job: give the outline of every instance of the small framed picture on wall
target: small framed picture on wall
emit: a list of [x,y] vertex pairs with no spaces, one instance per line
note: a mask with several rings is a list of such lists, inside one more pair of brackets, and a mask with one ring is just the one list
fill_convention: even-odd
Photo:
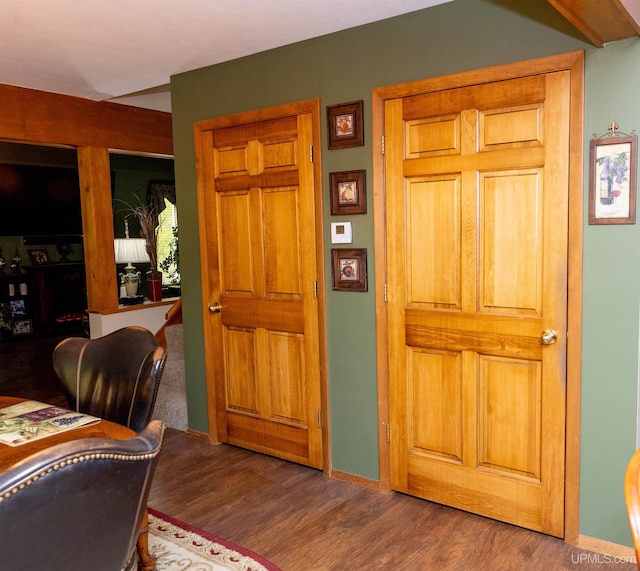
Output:
[[328,146],[329,150],[361,146],[364,145],[363,112],[363,100],[357,101],[327,107],[328,135]]
[[330,183],[331,195],[330,199],[331,213],[333,215],[366,214],[366,170],[354,170],[348,171],[330,173]]
[[368,289],[367,274],[367,249],[332,249],[332,266],[333,290],[340,291],[347,291],[366,292]]

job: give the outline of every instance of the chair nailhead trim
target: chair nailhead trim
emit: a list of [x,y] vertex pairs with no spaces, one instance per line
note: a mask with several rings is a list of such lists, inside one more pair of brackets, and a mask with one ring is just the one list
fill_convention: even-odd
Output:
[[57,463],[50,467],[32,476],[24,482],[18,484],[10,489],[0,493],[0,503],[8,499],[46,475],[70,465],[76,464],[91,460],[110,459],[125,461],[136,461],[147,460],[155,458],[159,452],[159,449],[154,452],[132,456],[132,455],[109,453],[94,453],[81,455],[72,457]]

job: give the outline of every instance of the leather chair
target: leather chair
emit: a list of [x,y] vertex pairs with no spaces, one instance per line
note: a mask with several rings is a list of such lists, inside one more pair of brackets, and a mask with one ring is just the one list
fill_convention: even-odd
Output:
[[624,482],[624,493],[627,512],[636,555],[637,566],[640,570],[640,449],[638,449],[631,458],[626,470]]
[[65,339],[56,346],[53,353],[53,367],[60,381],[70,408],[126,426],[137,432],[146,426],[151,419],[166,358],[165,349],[158,344],[153,334],[143,327],[127,326],[103,337],[92,339],[73,337]]
[[154,420],[135,437],[128,440],[90,438],[72,441],[53,446],[26,458],[0,474],[0,568],[15,571],[32,571],[39,568],[54,571],[117,571],[131,568],[135,563],[135,548],[165,429],[163,421]]

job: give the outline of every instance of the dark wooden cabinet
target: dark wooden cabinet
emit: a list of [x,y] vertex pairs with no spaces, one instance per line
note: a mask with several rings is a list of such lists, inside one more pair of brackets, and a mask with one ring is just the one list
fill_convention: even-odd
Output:
[[38,335],[47,336],[67,333],[72,334],[80,332],[86,329],[87,319],[87,302],[85,268],[84,264],[80,262],[71,262],[29,267],[25,267],[25,272],[29,276],[33,290],[32,299],[32,307],[34,332]]

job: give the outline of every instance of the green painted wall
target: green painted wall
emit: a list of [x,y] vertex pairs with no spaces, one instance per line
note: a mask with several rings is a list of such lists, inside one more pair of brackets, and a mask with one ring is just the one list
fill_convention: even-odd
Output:
[[[631,538],[624,512],[624,501],[622,484],[626,465],[636,448],[637,390],[638,380],[638,343],[640,264],[640,228],[636,225],[588,225],[588,216],[585,210],[583,294],[583,339],[581,485],[581,534],[630,545]],[[622,132],[640,131],[640,109],[637,95],[640,91],[640,40],[634,39],[616,43],[599,50],[588,50],[586,61],[586,95],[585,132],[587,139],[593,134],[602,135],[614,119]],[[588,164],[585,164],[585,194],[588,187]],[[588,139],[585,144],[585,162],[588,162]]]
[[[373,292],[373,210],[362,216],[331,217],[328,202],[328,172],[365,168],[371,182],[371,90],[377,87],[585,48],[588,55],[587,112],[599,108],[586,120],[586,133],[605,131],[615,110],[618,125],[631,129],[639,125],[631,100],[631,68],[637,67],[639,45],[635,41],[596,50],[544,0],[458,0],[444,5],[172,77],[175,164],[179,217],[190,428],[207,432],[207,424],[193,132],[193,121],[319,97],[324,111],[326,105],[362,99],[365,107],[365,147],[328,152],[323,123],[324,225],[328,292],[327,301],[331,451],[333,468],[373,479],[378,479],[377,394],[374,297]],[[622,472],[635,444],[638,320],[637,269],[633,227],[585,229],[585,387],[583,404],[582,533],[610,541],[630,544],[623,507],[620,503]],[[332,292],[330,285],[330,222],[350,219],[353,223],[354,247],[368,247],[370,289],[368,293]],[[626,59],[617,72],[610,72],[610,60]],[[606,68],[607,84],[591,88]],[[371,206],[372,190],[369,181],[368,201]]]

